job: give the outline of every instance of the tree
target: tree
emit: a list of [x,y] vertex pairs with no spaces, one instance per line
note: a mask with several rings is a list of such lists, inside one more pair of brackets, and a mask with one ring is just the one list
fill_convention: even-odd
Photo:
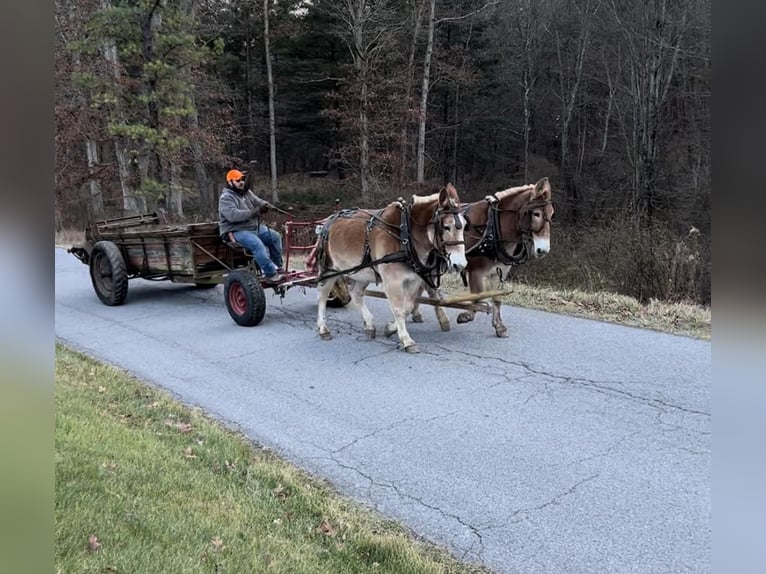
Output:
[[279,201],[277,185],[276,148],[275,112],[274,107],[274,88],[270,48],[269,17],[269,0],[263,0],[264,24],[264,43],[266,67],[267,71],[268,93],[269,123],[269,138],[271,186],[272,201],[275,203]]

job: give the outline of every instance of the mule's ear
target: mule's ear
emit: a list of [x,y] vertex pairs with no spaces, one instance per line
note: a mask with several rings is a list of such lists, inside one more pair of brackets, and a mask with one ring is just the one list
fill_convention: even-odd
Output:
[[451,183],[447,183],[446,187],[442,191],[440,194],[440,204],[447,206],[452,207],[459,205],[459,197],[458,193],[456,189]]
[[550,200],[552,192],[550,183],[548,178],[544,177],[538,181],[535,185],[534,198],[536,199],[540,198],[546,200]]

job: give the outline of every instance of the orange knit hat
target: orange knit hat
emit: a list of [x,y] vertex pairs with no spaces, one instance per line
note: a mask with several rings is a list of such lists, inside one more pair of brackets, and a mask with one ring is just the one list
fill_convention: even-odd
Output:
[[228,171],[226,175],[226,181],[229,182],[238,180],[244,178],[244,174],[240,171],[235,169],[231,169],[233,170]]

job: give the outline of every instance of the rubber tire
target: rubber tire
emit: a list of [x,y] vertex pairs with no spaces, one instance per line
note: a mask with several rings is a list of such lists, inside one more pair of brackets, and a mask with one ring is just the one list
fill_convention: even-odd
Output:
[[227,310],[237,325],[250,327],[259,324],[265,315],[266,301],[264,290],[257,278],[252,272],[244,269],[230,272],[224,282],[224,299]]
[[90,256],[89,266],[91,279],[94,290],[101,301],[108,306],[119,306],[125,302],[128,290],[128,277],[125,260],[116,244],[109,241],[99,241],[93,246]]
[[327,307],[334,308],[341,308],[346,306],[351,301],[351,297],[348,291],[348,285],[345,280],[346,279],[340,278],[334,285],[327,299]]

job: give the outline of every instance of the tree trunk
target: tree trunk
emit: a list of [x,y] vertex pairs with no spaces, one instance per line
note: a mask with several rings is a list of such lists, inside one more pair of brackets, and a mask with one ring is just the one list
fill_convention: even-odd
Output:
[[89,185],[90,189],[90,211],[95,218],[100,218],[103,216],[104,208],[103,196],[101,187],[97,180],[92,177],[95,168],[99,163],[98,144],[95,140],[88,138],[86,141],[86,151],[88,167],[91,178]]
[[[143,80],[143,90],[146,101],[146,109],[149,128],[159,134],[160,129],[159,106],[155,97],[157,90],[157,80],[151,72],[147,72],[146,67],[154,63],[155,57],[155,44],[158,31],[162,24],[162,12],[157,9],[161,7],[162,0],[156,0],[141,22],[141,31],[142,43],[141,47],[144,69],[142,76]],[[162,161],[156,143],[144,140],[141,150],[139,162],[142,188],[150,179],[153,183],[161,179],[161,165]]]
[[369,134],[367,73],[368,69],[368,54],[364,42],[364,23],[366,8],[366,0],[357,0],[355,4],[351,9],[352,13],[354,45],[354,60],[360,83],[359,133],[360,157],[360,179],[362,200],[367,200],[369,196]]
[[167,174],[169,185],[169,195],[167,204],[170,212],[180,219],[184,216],[183,205],[183,186],[181,180],[181,169],[177,162],[168,160]]
[[272,202],[277,203],[279,199],[278,195],[276,155],[275,119],[274,98],[274,89],[270,51],[269,18],[269,0],[263,0],[264,18],[264,33],[265,55],[267,73],[268,93],[269,121],[270,151],[270,165]]
[[[200,206],[204,213],[209,213],[215,208],[214,201],[209,192],[210,184],[201,147],[195,137],[190,143]],[[196,86],[189,82],[188,87],[188,92],[192,111],[188,118],[189,126],[193,132],[198,132],[199,128],[199,119],[195,96]],[[181,0],[179,5],[183,16],[191,22],[195,21],[197,17],[197,0]]]
[[399,171],[398,175],[399,179],[399,185],[403,184],[407,163],[408,131],[410,120],[412,90],[414,79],[414,61],[417,44],[417,40],[420,32],[423,14],[426,0],[420,0],[415,11],[414,18],[414,27],[408,60],[407,76],[404,101],[405,107],[405,112],[402,119],[402,126],[400,136],[400,152]]
[[535,81],[533,68],[532,47],[532,28],[531,1],[527,0],[524,12],[526,16],[524,23],[524,68],[522,78],[523,129],[523,181],[527,183],[529,176],[529,154],[531,123],[530,95]]
[[589,5],[587,0],[580,9],[581,13],[580,31],[571,80],[567,81],[567,73],[562,55],[562,43],[557,30],[555,37],[557,57],[559,68],[559,78],[561,106],[560,153],[560,167],[564,186],[570,201],[572,223],[577,224],[578,220],[579,199],[576,186],[573,182],[569,148],[569,132],[582,75],[583,66],[589,42],[590,30],[590,20]]
[[[135,181],[134,172],[130,159],[129,145],[123,136],[114,137],[115,154],[117,159],[120,180],[123,209],[127,212],[132,213],[142,211],[140,202],[136,194],[134,185]],[[122,75],[115,42],[111,39],[105,39],[102,50],[104,58],[109,62],[115,85],[120,87],[122,83]],[[115,116],[121,120],[125,117],[121,107],[119,97],[114,105]],[[112,7],[111,0],[101,0],[101,9],[108,9]]]
[[421,101],[419,117],[418,145],[417,150],[417,167],[416,180],[419,184],[424,182],[425,139],[427,109],[427,105],[430,77],[430,71],[433,48],[433,41],[435,21],[435,0],[429,0],[428,31],[421,92]]

